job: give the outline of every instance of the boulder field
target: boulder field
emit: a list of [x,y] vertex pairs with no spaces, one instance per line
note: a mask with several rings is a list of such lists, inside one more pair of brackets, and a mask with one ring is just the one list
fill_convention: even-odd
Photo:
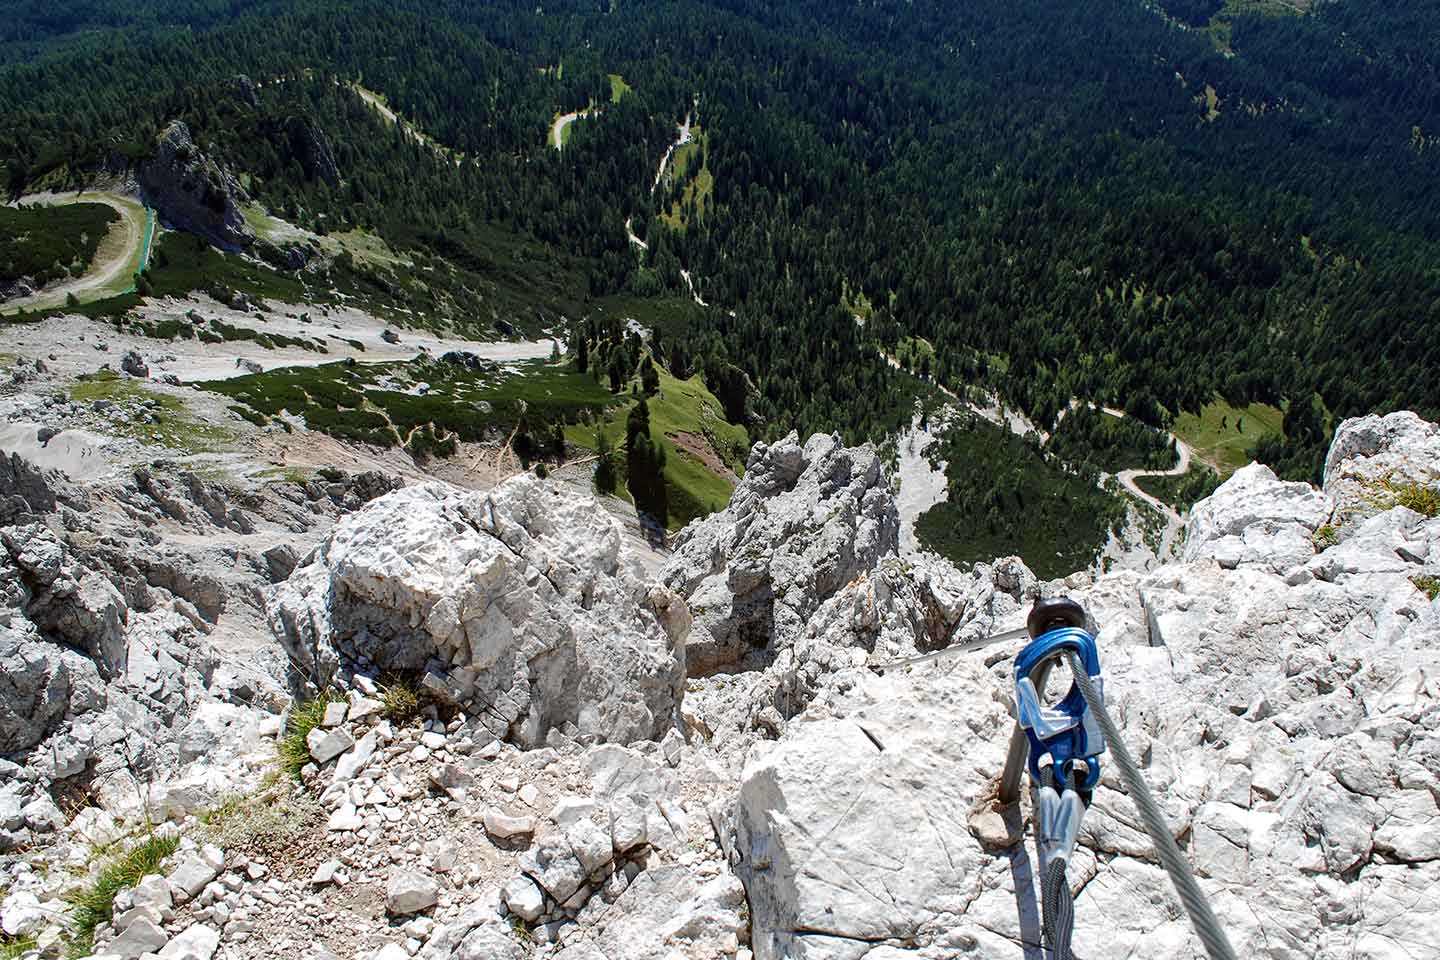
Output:
[[[396,489],[373,479],[241,503],[201,481],[147,474],[91,491],[12,458],[1,471],[0,750],[0,925],[58,956],[66,887],[96,868],[91,837],[123,838],[160,819],[179,845],[96,929],[95,956],[628,960],[931,960],[1043,956],[1030,799],[1005,808],[995,798],[1013,718],[1012,641],[905,668],[871,668],[1021,626],[1036,597],[1066,595],[1084,604],[1097,625],[1108,706],[1239,955],[1273,960],[1440,957],[1440,519],[1425,513],[1440,475],[1440,429],[1405,412],[1340,425],[1319,488],[1246,466],[1192,510],[1178,554],[1157,568],[1040,582],[1014,557],[960,571],[934,555],[902,556],[892,485],[874,452],[824,436],[757,445],[728,508],[684,530],[656,578],[646,577],[616,521],[589,499],[526,475],[479,494],[429,482]],[[1071,866],[1077,956],[1204,957],[1112,763],[1103,772]],[[323,689],[332,700],[304,743],[298,779],[265,777],[293,706]],[[228,611],[268,637],[242,658],[227,652]],[[392,713],[386,695],[403,682],[420,696],[416,713]],[[83,786],[93,801],[81,810],[60,806]]]

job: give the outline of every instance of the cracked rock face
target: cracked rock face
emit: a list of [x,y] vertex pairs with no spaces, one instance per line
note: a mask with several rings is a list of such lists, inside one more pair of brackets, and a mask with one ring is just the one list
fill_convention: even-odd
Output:
[[1313,535],[1330,517],[1334,504],[1326,494],[1305,483],[1279,481],[1269,466],[1253,463],[1235,472],[1215,495],[1193,507],[1187,524],[1183,560],[1213,559],[1223,567],[1256,566],[1276,573],[1302,563],[1314,555]]
[[139,165],[139,179],[146,202],[156,208],[167,222],[181,229],[201,236],[226,249],[242,249],[253,243],[255,236],[246,223],[238,204],[246,196],[235,177],[219,163],[202,153],[192,140],[188,128],[183,122],[175,121],[161,134],[154,157]]
[[1440,426],[1423,420],[1408,410],[1382,416],[1367,416],[1346,421],[1338,427],[1324,466],[1324,488],[1336,500],[1338,518],[1344,520],[1374,512],[1380,485],[1386,482],[1418,482],[1434,485],[1440,477]]
[[[0,805],[47,802],[51,792],[82,790],[122,812],[140,802],[135,782],[180,777],[185,784],[150,798],[151,814],[183,816],[236,784],[235,765],[252,753],[259,722],[285,705],[279,658],[264,623],[261,593],[285,557],[266,557],[268,543],[304,543],[307,532],[371,493],[376,481],[359,476],[312,492],[293,484],[271,484],[248,490],[216,484],[164,464],[115,481],[79,486],[16,455],[0,459],[0,757]],[[33,823],[0,823],[0,853],[51,833],[46,818]]]
[[752,450],[744,476],[725,511],[690,525],[678,535],[673,554],[660,575],[664,583],[688,600],[696,622],[688,647],[687,666],[692,677],[738,661],[753,649],[772,651],[789,646],[802,636],[806,621],[822,603],[898,547],[899,515],[877,456],[867,448],[843,448],[837,436],[815,435],[803,447],[793,434],[770,447],[760,443]]
[[[1252,466],[1196,507],[1185,562],[1065,583],[1097,620],[1107,703],[1240,956],[1274,958],[1411,957],[1440,945],[1440,903],[1416,893],[1440,880],[1440,606],[1413,582],[1440,572],[1440,521],[1399,506],[1353,520],[1331,545],[1310,545],[1307,534],[1328,520],[1344,471],[1323,491],[1281,482]],[[778,742],[753,749],[743,771],[733,822],[738,868],[753,907],[755,956],[835,960],[1031,956],[1041,950],[1033,837],[1015,842],[1033,821],[1029,807],[998,809],[992,799],[1010,729],[1012,646],[879,677],[843,663],[822,678],[807,709],[786,725]],[[1103,771],[1069,875],[1076,898],[1075,951],[1149,958],[1204,956],[1113,764],[1102,759]],[[1439,468],[1424,430],[1405,419],[1362,454],[1372,463],[1407,463],[1412,473]],[[825,622],[825,634],[840,635],[868,618],[863,604]],[[1332,453],[1331,461],[1355,464],[1361,455]]]
[[620,527],[590,499],[569,495],[534,478],[522,475],[483,495],[432,482],[386,495],[337,525],[308,561],[270,595],[271,627],[310,679],[399,671],[422,675],[430,692],[459,706],[497,735],[529,747],[541,744],[551,729],[565,728],[590,741],[658,739],[671,724],[682,696],[684,644],[690,621],[682,603],[663,587],[643,581],[623,548]]

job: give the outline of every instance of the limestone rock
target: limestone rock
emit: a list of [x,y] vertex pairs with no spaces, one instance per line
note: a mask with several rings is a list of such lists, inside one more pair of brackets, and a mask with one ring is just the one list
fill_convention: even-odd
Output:
[[1244,565],[1259,567],[1274,573],[1282,573],[1309,560],[1316,553],[1311,537],[1329,518],[1334,506],[1326,495],[1307,484],[1279,481],[1268,467],[1255,463],[1236,471],[1214,495],[1193,507],[1187,526],[1183,560],[1190,561],[1210,558],[1229,570]]
[[171,940],[157,954],[161,960],[211,960],[217,951],[220,940],[220,932],[202,922],[191,925]]
[[876,454],[865,448],[844,449],[836,436],[815,435],[803,447],[794,434],[772,446],[756,445],[726,510],[688,526],[676,537],[673,553],[661,572],[664,583],[688,600],[696,622],[687,650],[687,669],[692,676],[738,660],[755,647],[769,650],[787,648],[803,635],[805,622],[825,600],[898,548],[899,515]]
[[340,783],[353,779],[370,761],[374,754],[378,743],[378,736],[372,731],[363,736],[349,751],[342,754],[337,761],[333,777],[334,782]]
[[1347,519],[1374,513],[1377,487],[1384,482],[1416,482],[1433,485],[1440,480],[1440,426],[1426,421],[1408,410],[1381,416],[1367,416],[1345,421],[1338,426],[1325,462],[1324,489],[1336,502],[1340,517]]
[[139,166],[139,179],[145,201],[159,212],[163,220],[177,228],[199,235],[226,249],[239,249],[249,246],[255,240],[237,203],[247,197],[234,176],[215,160],[201,153],[192,140],[187,125],[177,120],[169,125],[159,139],[154,156]]
[[590,501],[528,475],[510,480],[486,495],[432,483],[409,487],[380,498],[338,524],[306,565],[273,590],[269,600],[270,624],[300,666],[320,679],[355,672],[424,671],[427,690],[464,708],[493,733],[526,746],[542,745],[550,729],[571,723],[590,740],[625,742],[661,736],[683,696],[681,661],[686,624],[665,619],[674,596],[634,574],[617,523]]
[[173,897],[177,903],[183,903],[195,898],[206,886],[218,876],[218,868],[200,858],[192,858],[184,862],[166,878],[173,892]]
[[163,929],[151,920],[142,918],[132,923],[118,936],[105,947],[105,955],[118,957],[124,960],[137,960],[141,955],[155,952],[164,947],[170,939]]
[[324,764],[337,757],[354,746],[355,742],[349,734],[342,730],[336,729],[327,730],[316,726],[307,736],[306,740],[310,755],[318,764]]
[[387,882],[385,904],[387,913],[393,916],[408,916],[428,909],[438,903],[439,887],[434,879],[414,871],[402,869],[394,869],[391,873]]
[[483,816],[483,823],[486,831],[491,837],[501,840],[509,840],[533,834],[535,830],[534,818],[509,816],[493,808],[486,810]]
[[[1309,536],[1329,518],[1333,497],[1251,467],[1195,508],[1186,560],[1143,573],[1124,571],[1071,585],[1098,623],[1107,702],[1240,955],[1271,957],[1404,957],[1406,938],[1430,936],[1440,922],[1440,908],[1404,897],[1440,867],[1434,838],[1440,782],[1440,737],[1432,733],[1440,696],[1440,606],[1415,590],[1411,579],[1435,569],[1440,522],[1400,507],[1353,520],[1339,543],[1316,555]],[[1010,844],[1014,832],[992,806],[1011,722],[1009,654],[995,649],[879,678],[834,655],[809,683],[805,707],[788,722],[776,711],[778,744],[752,744],[733,817],[737,869],[753,906],[755,957],[899,957],[909,953],[876,944],[883,939],[918,944],[916,956],[1021,956],[1039,946],[1039,929],[1017,905],[1035,895],[1033,842]],[[1105,769],[1072,866],[1078,956],[1106,950],[1142,959],[1202,954],[1111,762]],[[833,635],[843,651],[879,624],[915,619],[918,594],[884,579],[882,560],[870,595],[851,585],[810,621],[817,646]],[[1409,425],[1396,446],[1368,454],[1422,473],[1432,461],[1427,430]],[[765,689],[757,678],[740,697]],[[1399,902],[1416,904],[1402,922]]]
[[46,920],[46,914],[37,896],[33,893],[26,891],[18,891],[7,896],[0,904],[0,928],[8,938],[24,938],[38,932]]
[[740,913],[745,904],[745,891],[735,877],[727,874],[705,881],[683,866],[668,866],[641,872],[617,900],[602,930],[580,930],[556,956],[557,960],[664,960],[673,956],[671,943],[689,943],[690,956],[731,955],[739,936],[745,933],[746,924]]
[[526,922],[533,923],[543,914],[545,901],[544,895],[532,880],[522,876],[514,879],[504,887],[504,897],[507,908]]

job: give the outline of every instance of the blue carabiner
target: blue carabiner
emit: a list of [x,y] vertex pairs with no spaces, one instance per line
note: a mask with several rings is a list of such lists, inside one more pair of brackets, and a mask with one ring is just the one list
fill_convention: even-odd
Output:
[[1080,788],[1088,795],[1098,783],[1101,767],[1096,757],[1106,750],[1104,738],[1078,687],[1073,684],[1063,699],[1053,707],[1043,707],[1040,691],[1035,688],[1031,675],[1040,664],[1066,650],[1074,651],[1103,698],[1103,684],[1097,647],[1094,638],[1085,630],[1074,627],[1061,627],[1042,634],[1020,651],[1015,660],[1018,721],[1029,741],[1029,771],[1037,782],[1041,781],[1040,756],[1049,755],[1062,782],[1069,782],[1075,760],[1085,760],[1087,771]]

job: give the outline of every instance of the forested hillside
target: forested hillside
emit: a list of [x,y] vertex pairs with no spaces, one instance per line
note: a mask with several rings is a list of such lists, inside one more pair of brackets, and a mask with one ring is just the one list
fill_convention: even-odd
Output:
[[[1440,154],[1440,5],[1323,3],[1304,16],[1235,15],[1228,23],[1229,57],[1211,39],[1138,2],[876,2],[864,5],[748,0],[517,3],[169,0],[144,6],[94,0],[83,4],[21,3],[0,30],[0,151],[14,195],[144,155],[167,120],[184,118],[201,144],[225,157],[270,210],[313,229],[368,225],[397,247],[438,253],[486,278],[509,268],[498,236],[524,238],[578,280],[574,298],[691,296],[684,269],[709,307],[686,316],[679,334],[736,419],[753,418],[764,435],[837,428],[851,440],[877,436],[906,417],[914,383],[879,355],[912,335],[934,344],[929,374],[953,388],[979,381],[1043,424],[1077,396],[1156,422],[1214,399],[1287,405],[1286,434],[1260,446],[1291,475],[1312,475],[1332,419],[1381,408],[1440,414],[1440,209],[1432,197]],[[310,177],[275,125],[296,114],[313,118],[335,144],[340,183]],[[703,158],[652,191],[657,165],[688,112],[704,127]],[[354,87],[378,92],[429,140],[382,123]],[[556,151],[546,136],[557,114],[599,106]],[[1174,15],[1203,20],[1211,7],[1194,3]],[[648,252],[626,240],[628,218]],[[234,78],[254,80],[254,103]],[[666,218],[682,197],[694,209]]]

